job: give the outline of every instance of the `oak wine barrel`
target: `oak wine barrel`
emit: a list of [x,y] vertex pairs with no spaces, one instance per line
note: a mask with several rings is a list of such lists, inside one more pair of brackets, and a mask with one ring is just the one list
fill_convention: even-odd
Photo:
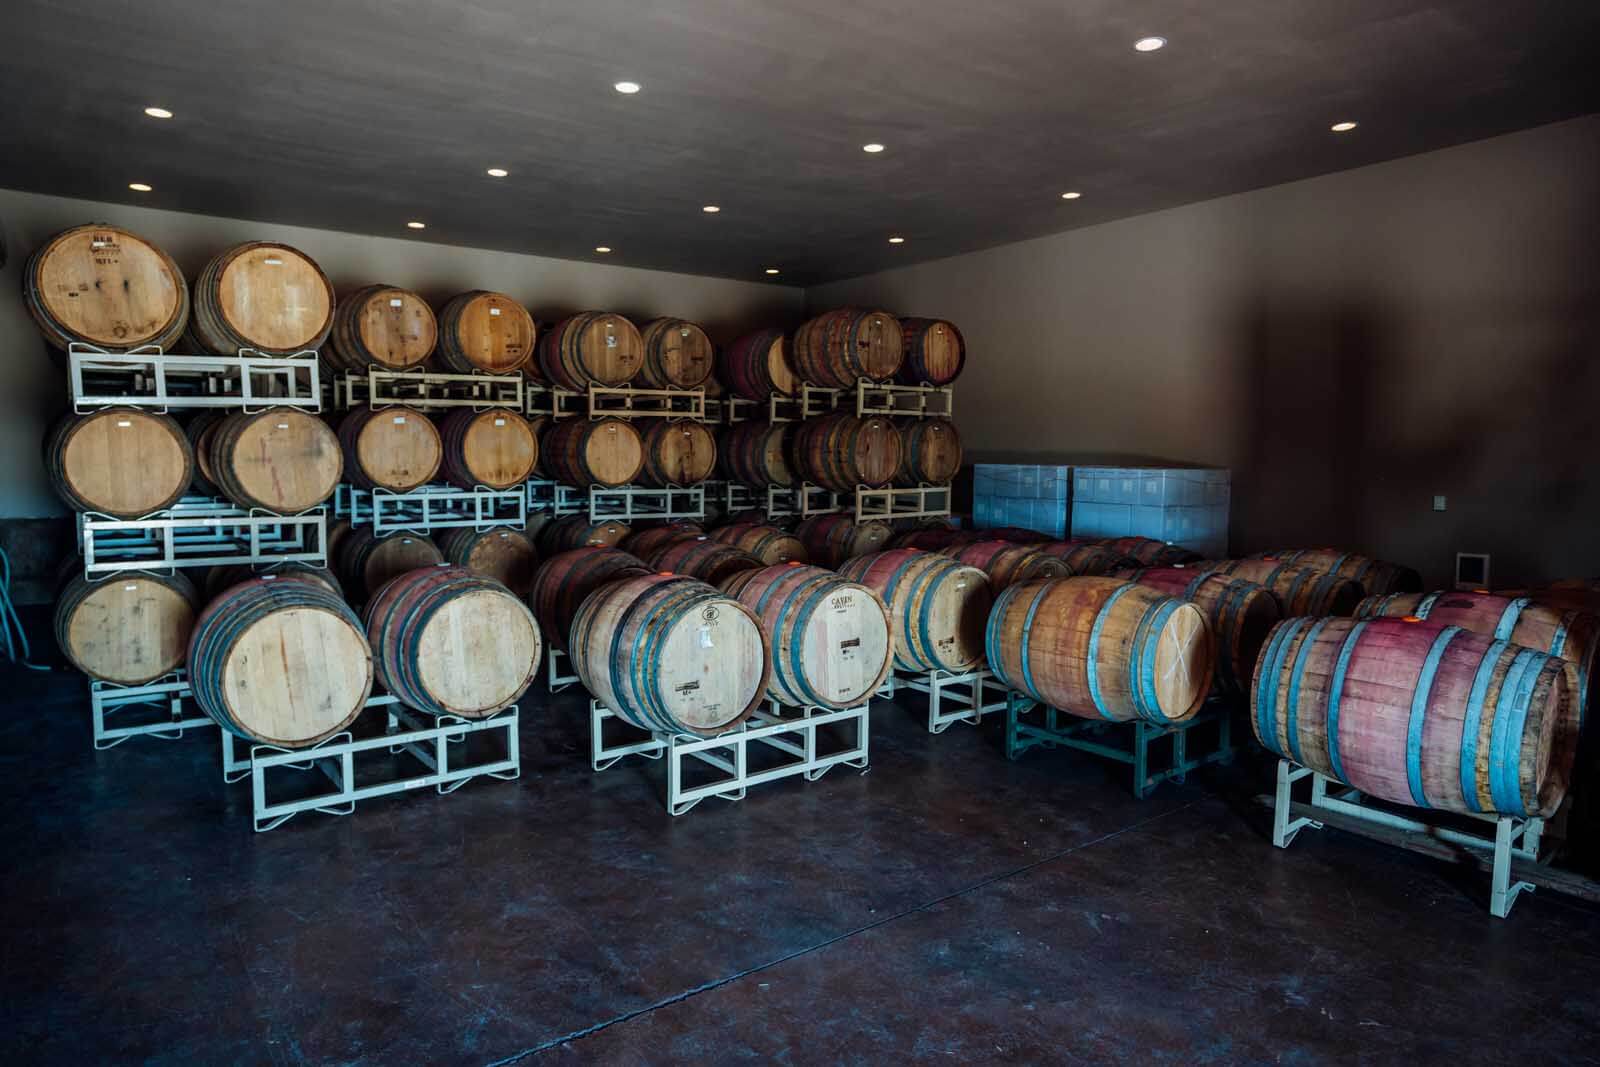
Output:
[[208,568],[205,579],[205,595],[208,602],[233,586],[249,581],[260,579],[271,581],[284,580],[310,581],[336,595],[344,596],[338,580],[328,569],[297,561],[289,561],[268,566],[245,564],[221,565]]
[[324,557],[330,568],[334,568],[339,545],[343,540],[354,528],[347,518],[338,518],[325,521]]
[[1256,661],[1270,631],[1283,616],[1277,600],[1266,588],[1249,581],[1211,572],[1200,573],[1184,567],[1138,568],[1121,576],[1167,595],[1194,603],[1204,613],[1216,644],[1216,667],[1212,692],[1235,697],[1248,697]]
[[190,444],[194,460],[190,489],[194,494],[207,497],[222,497],[222,490],[211,478],[209,451],[211,436],[227,416],[222,412],[206,411],[190,417],[183,427],[184,433]]
[[75,341],[113,352],[153,344],[168,352],[179,342],[190,317],[190,294],[184,276],[172,258],[155,244],[129,231],[108,224],[98,223],[75,227],[56,234],[30,256],[22,270],[24,304],[49,345],[62,351]]
[[575,671],[586,688],[620,717],[642,729],[677,734],[716,735],[741,723],[764,698],[771,674],[770,646],[759,620],[748,608],[705,583],[690,578],[653,574],[619,580],[599,588],[583,602],[571,626],[570,653]]
[[723,472],[728,479],[744,485],[758,487],[774,485],[788,487],[795,483],[787,457],[788,423],[750,422],[736,423],[724,431],[718,444],[718,457]]
[[1073,540],[1067,541],[1036,543],[1032,546],[1037,550],[1061,560],[1075,576],[1102,576],[1117,571],[1142,566],[1138,561],[1099,543]]
[[795,427],[791,435],[791,467],[807,481],[834,492],[853,492],[858,486],[881,487],[889,485],[901,467],[903,448],[899,431],[889,419],[877,416],[863,418],[847,413],[837,413],[806,420]]
[[348,294],[337,302],[328,344],[320,351],[324,361],[335,370],[364,375],[370,368],[400,371],[420,369],[433,352],[438,338],[438,327],[433,310],[421,296],[407,289],[384,285],[369,285]]
[[1258,661],[1252,689],[1251,722],[1259,742],[1273,752],[1385,801],[1450,811],[1530,817],[1552,815],[1566,791],[1576,749],[1577,713],[1566,664],[1557,657],[1439,622],[1385,618],[1363,619],[1298,617],[1275,626]]
[[542,376],[554,386],[585,393],[591,385],[618,387],[627,385],[639,373],[644,358],[643,341],[637,328],[623,316],[608,312],[588,311],[571,316],[557,323],[541,338],[537,355]]
[[535,439],[535,460],[531,472],[533,478],[544,480],[551,480],[544,458],[546,454],[546,437],[548,431],[555,421],[547,413],[526,417],[527,424]]
[[1273,558],[1285,563],[1335,574],[1360,584],[1367,596],[1421,592],[1423,587],[1420,574],[1410,567],[1331,549],[1311,549],[1264,553],[1261,558]]
[[363,710],[373,683],[373,657],[360,621],[344,600],[312,582],[256,580],[234,586],[208,605],[195,624],[187,655],[189,678],[195,701],[219,726],[247,740],[291,749],[312,745],[347,728]]
[[1137,561],[1140,565],[1150,567],[1161,567],[1190,564],[1201,559],[1200,554],[1180,546],[1140,536],[1098,539],[1099,543],[1111,550]]
[[638,386],[655,389],[681,389],[690,390],[702,387],[714,369],[714,349],[703,328],[694,323],[674,318],[662,318],[651,321],[640,332],[643,357],[635,380]]
[[1600,615],[1600,579],[1563,579],[1520,590],[1499,590],[1500,595],[1511,597],[1526,596],[1538,603],[1563,610],[1578,610]]
[[963,459],[962,443],[953,421],[941,418],[901,420],[897,427],[902,442],[903,460],[893,480],[899,486],[936,485],[949,485],[960,471]]
[[806,322],[796,331],[792,348],[793,365],[802,381],[829,388],[854,389],[859,378],[881,383],[895,376],[904,359],[903,336],[899,321],[892,315],[880,310],[845,308],[825,313]]
[[753,402],[766,402],[772,395],[795,396],[801,392],[801,382],[791,362],[789,342],[783,330],[767,329],[745,334],[721,351],[717,359],[717,377],[732,395]]
[[705,538],[696,538],[691,540],[676,541],[659,547],[643,557],[654,570],[697,578],[713,585],[718,585],[727,578],[742,570],[759,569],[766,565],[763,560],[741,549]]
[[537,440],[526,419],[519,413],[505,409],[478,411],[461,408],[450,412],[439,423],[442,452],[441,468],[447,482],[462,489],[472,489],[478,486],[501,490],[518,486],[529,478],[539,457]]
[[358,409],[347,412],[339,422],[337,436],[342,449],[344,480],[365,490],[384,489],[396,492],[408,492],[432,481],[442,464],[443,447],[439,431],[427,414],[415,409],[404,407],[388,407],[380,409]]
[[537,565],[537,557],[532,539],[523,531],[507,527],[497,527],[482,531],[463,527],[440,531],[434,539],[445,560],[474,574],[497,581],[519,597],[525,597],[529,592],[534,571]]
[[841,576],[864,585],[876,592],[889,607],[894,639],[894,667],[900,670],[924,672],[938,669],[961,674],[983,664],[984,628],[993,599],[988,580],[982,571],[942,556],[913,549],[897,549],[851,559],[838,569]]
[[1319,570],[1286,564],[1276,560],[1232,560],[1228,561],[1200,561],[1186,568],[1197,572],[1214,571],[1255,582],[1267,588],[1278,600],[1284,616],[1350,616],[1363,598],[1362,588],[1354,581]]
[[402,704],[430,715],[451,715],[466,719],[485,719],[511,705],[535,678],[544,650],[539,627],[527,605],[500,582],[457,566],[433,567],[398,575],[377,591],[364,613],[377,677]]
[[796,527],[794,534],[804,547],[810,561],[820,566],[836,569],[850,559],[883,551],[890,542],[893,532],[887,524],[873,520],[858,523],[851,515],[834,513],[815,516],[804,520]]
[[641,556],[674,541],[697,538],[706,535],[704,527],[699,523],[687,520],[674,520],[650,527],[633,531],[619,544],[622,549],[636,556]]
[[322,269],[306,254],[282,243],[252,242],[231,247],[210,261],[195,280],[190,333],[208,352],[232,356],[242,349],[252,349],[269,356],[284,356],[321,348],[332,327],[336,302],[332,286]]
[[937,551],[953,546],[959,546],[985,540],[987,531],[963,530],[947,524],[942,523],[935,525],[923,525],[893,535],[888,545],[893,548],[913,548],[928,551]]
[[793,534],[774,526],[750,522],[739,522],[720,527],[709,535],[710,540],[735,547],[749,553],[768,566],[794,562],[805,564],[810,562],[809,555],[802,541]]
[[72,510],[99,513],[125,519],[137,518],[172,506],[190,489],[197,468],[189,438],[175,420],[166,415],[141,409],[114,407],[79,415],[68,415],[56,423],[45,443],[44,464],[56,491]]
[[903,337],[903,361],[896,374],[896,379],[903,384],[944,386],[953,382],[961,373],[965,360],[965,345],[963,336],[953,324],[943,320],[920,318],[904,318],[900,320]]
[[637,477],[639,484],[652,487],[689,486],[703,482],[715,473],[717,461],[716,439],[705,423],[689,420],[651,419],[641,437],[642,463]]
[[534,356],[536,332],[532,317],[520,303],[504,293],[476,290],[453,296],[438,313],[437,359],[443,369],[460,374],[478,373],[505,374],[519,371]]
[[771,646],[771,672],[768,694],[781,704],[839,709],[855,707],[869,699],[882,685],[892,667],[892,636],[887,607],[873,590],[817,567],[790,564],[740,572],[725,580],[720,588],[759,616]]
[[354,527],[340,540],[336,557],[331,562],[351,600],[355,602],[363,601],[392,578],[413,570],[436,566],[445,561],[442,554],[431,538],[413,533],[396,533],[379,536],[373,533],[370,527]]
[[959,562],[983,570],[989,579],[991,590],[996,593],[1016,583],[1027,580],[1070,577],[1073,573],[1061,560],[1032,548],[1003,541],[982,541],[945,548],[941,553]]
[[580,514],[554,519],[539,530],[537,540],[540,554],[547,557],[557,553],[581,547],[615,547],[630,535],[630,528],[627,524],[614,520],[591,521],[587,515]]
[[644,466],[644,444],[637,430],[628,421],[612,418],[594,420],[574,418],[557,421],[546,433],[545,466],[554,480],[567,485],[582,487],[598,486],[611,487],[626,485],[635,481]]
[[1003,686],[1022,692],[1041,703],[1085,718],[1118,721],[1142,720],[1159,726],[1184,721],[1198,712],[1210,688],[1215,658],[1213,638],[1201,610],[1195,605],[1133,583],[1102,577],[1074,577],[1019,583],[999,594],[986,627],[988,665]]
[[282,514],[298,514],[331,498],[343,473],[343,455],[338,437],[319,417],[294,408],[271,408],[257,412],[237,412],[230,415],[212,431],[207,452],[212,479],[236,505]]
[[151,682],[183,665],[191,632],[203,602],[191,581],[180,572],[169,575],[129,571],[93,581],[79,573],[62,587],[55,606],[54,628],[58,646],[72,665],[93,679],[123,685],[138,685]]
[[613,548],[589,546],[560,552],[545,559],[534,573],[527,601],[534,613],[545,639],[551,647],[566,651],[573,619],[584,600],[600,586],[627,578],[648,575],[653,572],[636,556]]

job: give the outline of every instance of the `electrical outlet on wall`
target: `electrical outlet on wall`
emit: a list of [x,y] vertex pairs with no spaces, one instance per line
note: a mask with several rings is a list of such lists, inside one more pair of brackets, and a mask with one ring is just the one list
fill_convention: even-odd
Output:
[[1432,499],[1432,510],[1439,512],[1443,512],[1447,510],[1447,497],[1444,495],[1434,495]]

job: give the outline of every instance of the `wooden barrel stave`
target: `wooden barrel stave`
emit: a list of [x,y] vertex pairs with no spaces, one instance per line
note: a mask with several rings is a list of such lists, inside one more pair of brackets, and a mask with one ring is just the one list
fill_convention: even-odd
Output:
[[1212,693],[1234,697],[1248,697],[1256,661],[1271,629],[1283,616],[1277,599],[1265,587],[1244,579],[1175,566],[1158,568],[1138,568],[1116,575],[1167,595],[1193,602],[1205,615],[1216,643],[1216,669]]
[[615,387],[625,386],[639,374],[644,358],[643,340],[638,330],[626,317],[609,312],[590,311],[579,313],[560,321],[546,333],[538,347],[537,357],[543,378],[554,386],[585,393],[590,386]]
[[616,547],[630,534],[630,528],[627,524],[614,520],[591,521],[586,514],[561,517],[549,523],[539,531],[538,543],[541,554],[547,556],[579,547]]
[[495,580],[520,597],[527,597],[538,561],[532,539],[523,531],[508,527],[497,527],[482,531],[465,527],[441,531],[435,538],[438,547],[445,560],[474,574]]
[[804,547],[812,562],[820,566],[836,569],[851,559],[884,551],[891,541],[892,531],[888,525],[879,521],[856,522],[853,517],[843,514],[829,514],[812,517],[802,521],[793,532]]
[[739,522],[720,527],[708,535],[710,540],[735,547],[752,555],[768,566],[793,562],[803,564],[811,562],[803,541],[792,534],[772,525],[749,522]]
[[954,381],[960,374],[964,366],[966,350],[963,335],[953,324],[943,320],[920,318],[905,318],[900,320],[903,337],[903,359],[895,378],[903,384],[944,386]]
[[518,413],[503,409],[476,411],[464,408],[452,411],[441,420],[438,426],[442,450],[441,469],[447,482],[459,488],[471,489],[481,486],[502,491],[520,485],[529,478],[539,460],[539,443],[526,419]]
[[706,536],[706,532],[701,524],[688,520],[673,520],[654,526],[633,531],[624,538],[619,547],[636,556],[641,556],[672,542]]
[[715,473],[717,461],[716,439],[706,425],[698,421],[653,419],[641,438],[641,467],[637,476],[640,484],[653,487],[688,486],[699,484]]
[[888,381],[900,369],[904,356],[903,336],[899,322],[895,317],[881,310],[846,308],[825,313],[804,323],[796,332],[792,349],[794,366],[801,379],[828,388],[854,388],[860,379],[878,382]]
[[582,487],[597,486],[612,487],[630,484],[638,478],[644,463],[644,444],[636,429],[626,421],[613,418],[595,420],[575,419],[557,421],[547,432],[545,466],[555,480],[563,484]]
[[806,420],[798,425],[791,434],[791,467],[807,481],[834,492],[851,492],[861,485],[876,488],[888,485],[902,466],[903,448],[899,432],[890,420],[876,416],[861,418],[849,413],[837,413]]
[[761,559],[741,549],[702,537],[671,542],[659,547],[643,557],[648,565],[658,571],[693,577],[712,585],[718,585],[731,576],[743,570],[760,569],[766,565]]
[[942,556],[913,549],[898,549],[854,558],[839,568],[841,576],[871,588],[888,604],[894,636],[894,668],[923,673],[934,670],[963,673],[982,665],[984,652],[984,627],[993,598],[984,572]]
[[567,650],[573,619],[584,600],[597,589],[611,582],[652,573],[643,561],[632,554],[608,547],[589,546],[559,552],[546,558],[534,574],[527,599],[546,641],[554,648]]
[[795,396],[801,392],[801,382],[792,365],[788,338],[782,330],[766,329],[743,335],[717,354],[717,378],[731,394],[742,399],[760,403],[774,395]]
[[322,359],[334,370],[362,375],[372,368],[399,371],[421,369],[432,354],[438,339],[438,326],[433,310],[421,296],[407,289],[380,284],[363,287],[338,300],[327,345],[321,350]]
[[735,424],[724,432],[718,444],[718,456],[723,472],[729,480],[755,487],[774,485],[788,487],[795,483],[787,457],[788,423],[744,422]]
[[172,506],[189,490],[195,479],[196,463],[190,440],[178,423],[167,415],[135,408],[114,407],[65,417],[56,423],[45,443],[45,466],[56,492],[73,510],[99,513],[126,519],[137,518]]
[[425,413],[409,407],[380,408],[348,411],[339,422],[337,436],[341,446],[345,480],[365,490],[383,489],[395,492],[407,492],[433,481],[443,461],[443,443],[438,429]]
[[95,223],[69,229],[54,235],[31,254],[22,271],[24,304],[49,345],[63,351],[76,342],[115,352],[153,344],[170,353],[187,327],[191,312],[189,288],[180,269],[167,253],[140,235],[107,224]]
[[1029,547],[1003,541],[981,541],[943,549],[941,553],[959,562],[983,570],[989,579],[991,588],[996,593],[1018,582],[1038,579],[1070,577],[1073,573],[1061,560]]
[[362,602],[392,578],[412,570],[436,566],[444,561],[443,555],[431,539],[420,534],[396,533],[379,536],[373,533],[370,527],[355,527],[340,539],[336,556],[330,561],[351,601]]
[[947,418],[903,419],[896,425],[902,442],[903,461],[893,480],[894,484],[902,486],[933,485],[949,485],[960,471],[963,460],[962,444],[953,422]]
[[248,348],[268,356],[285,356],[322,348],[332,328],[336,301],[330,281],[313,259],[297,249],[277,242],[248,242],[225,250],[205,266],[194,284],[190,334],[207,352],[231,355]]
[[690,390],[702,387],[714,369],[714,349],[703,328],[694,323],[674,318],[664,318],[651,321],[640,332],[643,356],[636,380],[639,386],[656,389],[679,389]]
[[1184,567],[1197,571],[1214,571],[1255,582],[1267,588],[1278,600],[1284,616],[1350,616],[1363,598],[1361,587],[1352,580],[1317,569],[1287,564],[1280,560],[1248,560],[1202,561]]
[[1334,574],[1355,581],[1368,596],[1421,592],[1423,587],[1420,575],[1413,568],[1333,549],[1310,549],[1279,551],[1260,554],[1259,558],[1275,559],[1284,563]]
[[207,602],[214,599],[233,586],[249,581],[260,579],[271,581],[287,580],[310,581],[335,594],[342,596],[343,591],[335,574],[326,568],[296,561],[291,561],[266,566],[246,564],[221,565],[210,568],[206,573],[205,592]]
[[1180,546],[1145,537],[1131,536],[1131,537],[1096,539],[1096,543],[1102,544],[1111,550],[1137,561],[1140,565],[1150,567],[1161,567],[1194,563],[1202,558],[1199,554]]
[[1140,567],[1139,562],[1099,543],[1074,540],[1072,541],[1046,542],[1033,545],[1035,549],[1061,560],[1075,576],[1104,576],[1120,570]]
[[211,434],[208,453],[213,480],[235,504],[281,514],[296,514],[322,503],[333,495],[343,471],[343,452],[337,435],[318,417],[294,408],[272,408],[258,412],[240,412],[229,415]]
[[194,623],[201,607],[200,594],[182,572],[166,575],[133,571],[97,581],[78,573],[62,587],[55,607],[54,626],[58,646],[74,667],[94,679],[126,686],[149,683],[183,665]]
[[437,360],[447,372],[466,374],[479,373],[508,374],[519,372],[535,355],[536,331],[531,314],[517,301],[504,293],[475,290],[453,296],[441,309],[437,318]]

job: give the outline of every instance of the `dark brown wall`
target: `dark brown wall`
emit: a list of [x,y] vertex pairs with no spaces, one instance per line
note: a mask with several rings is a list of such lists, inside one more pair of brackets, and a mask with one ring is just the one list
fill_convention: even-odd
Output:
[[[1232,547],[1238,553],[1281,545],[1334,544],[1414,564],[1435,584],[1449,577],[1457,550],[1491,552],[1496,585],[1600,572],[1600,482],[1589,473],[1600,445],[1595,411],[1600,391],[1600,117],[1593,116],[1451,149],[811,289],[809,309],[869,302],[903,313],[949,317],[966,333],[971,357],[957,394],[958,423],[974,458],[1068,459],[1080,453],[1120,453],[1230,466],[1234,472]],[[1435,493],[1448,497],[1447,512],[1430,510]]]

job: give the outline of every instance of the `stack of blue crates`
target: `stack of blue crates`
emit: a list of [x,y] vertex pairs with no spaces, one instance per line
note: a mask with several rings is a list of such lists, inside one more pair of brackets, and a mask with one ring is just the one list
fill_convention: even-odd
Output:
[[1066,466],[995,464],[975,464],[974,472],[973,526],[977,528],[1016,526],[1039,531],[1061,540],[1067,536],[1072,467]]
[[1071,529],[1075,537],[1114,537],[1141,536],[1179,545],[1211,558],[1227,557],[1231,475],[1228,470],[1204,468],[1141,468],[1075,467],[1071,511]]

